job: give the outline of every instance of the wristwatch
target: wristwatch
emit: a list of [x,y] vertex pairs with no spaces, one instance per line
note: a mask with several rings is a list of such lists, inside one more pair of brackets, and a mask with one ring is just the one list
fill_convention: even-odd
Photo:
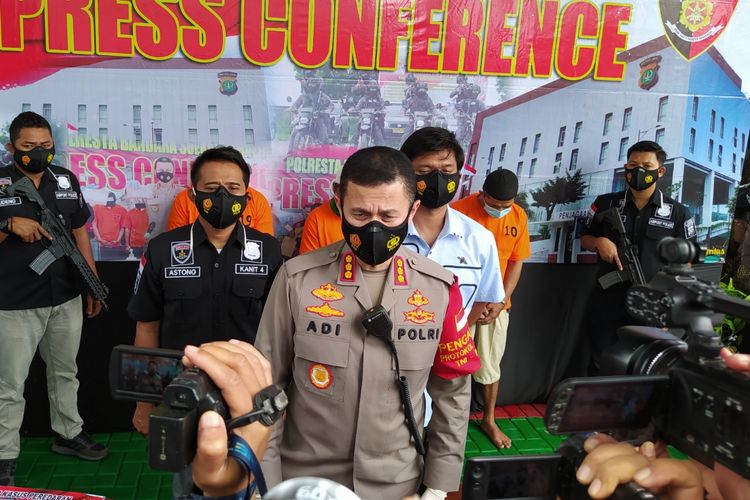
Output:
[[6,233],[7,234],[11,234],[11,231],[9,230],[10,222],[10,217],[8,217],[8,218],[0,220],[0,232]]

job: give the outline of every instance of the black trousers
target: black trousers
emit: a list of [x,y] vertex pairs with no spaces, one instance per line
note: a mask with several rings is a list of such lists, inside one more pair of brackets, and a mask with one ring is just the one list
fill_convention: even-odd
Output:
[[617,342],[618,338],[616,332],[619,327],[629,324],[637,323],[630,319],[626,312],[625,305],[626,294],[632,283],[619,283],[604,291],[598,283],[594,287],[588,305],[587,320],[588,334],[590,342],[590,357],[588,373],[591,377],[599,374],[602,352]]

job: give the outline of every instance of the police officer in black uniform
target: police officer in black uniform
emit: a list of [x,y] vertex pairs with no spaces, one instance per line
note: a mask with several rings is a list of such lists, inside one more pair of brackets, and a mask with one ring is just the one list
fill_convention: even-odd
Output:
[[[220,147],[207,150],[197,157],[191,169],[192,197],[200,216],[194,223],[162,234],[151,240],[141,262],[136,281],[135,292],[128,306],[129,315],[137,321],[135,346],[158,347],[183,350],[186,345],[199,345],[211,341],[237,339],[253,343],[265,300],[281,260],[280,246],[272,236],[243,225],[238,219],[245,208],[250,171],[240,152],[230,147]],[[133,419],[134,426],[142,433],[148,433],[148,415],[154,407],[145,403],[139,403]],[[176,497],[190,492],[190,474],[179,473],[173,488]]]
[[[80,285],[74,267],[67,258],[56,259],[40,276],[28,266],[49,246],[51,236],[40,223],[40,206],[19,195],[8,196],[8,188],[25,177],[31,180],[48,208],[59,217],[72,236],[80,252],[95,272],[95,265],[85,224],[90,215],[77,179],[69,170],[52,164],[55,153],[50,124],[41,116],[32,112],[23,112],[10,123],[10,142],[6,147],[13,157],[12,165],[0,167],[0,306],[0,485],[12,484],[20,445],[19,431],[23,419],[24,405],[24,384],[37,347],[46,364],[51,426],[58,435],[52,447],[53,451],[89,460],[100,460],[106,457],[107,449],[82,430],[83,422],[77,410],[77,392],[78,386],[76,358],[80,343],[83,313]],[[101,304],[88,295],[85,309],[88,317],[94,317],[101,309]]]
[[[599,276],[605,275],[616,268],[623,269],[617,251],[618,235],[614,229],[596,220],[593,214],[616,206],[621,214],[628,239],[638,249],[638,256],[646,281],[650,281],[664,265],[659,259],[656,249],[659,240],[668,236],[691,239],[696,237],[695,221],[686,207],[668,196],[656,187],[656,181],[665,174],[666,152],[654,141],[640,141],[629,148],[625,170],[625,178],[629,186],[627,190],[598,196],[591,207],[592,211],[588,224],[583,233],[581,244],[584,249],[597,252],[599,257]],[[625,296],[632,283],[619,283],[605,290],[596,282],[589,305],[588,323],[591,340],[591,357],[589,367],[589,375],[598,374],[601,352],[617,340],[616,330],[621,326],[634,323],[625,312]]]

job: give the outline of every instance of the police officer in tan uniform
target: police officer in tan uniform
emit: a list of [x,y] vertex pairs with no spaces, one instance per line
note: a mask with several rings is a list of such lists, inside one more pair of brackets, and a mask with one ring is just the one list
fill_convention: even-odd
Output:
[[[271,361],[274,382],[285,388],[290,399],[286,417],[275,431],[262,464],[269,487],[285,479],[301,476],[325,477],[351,488],[362,498],[401,498],[426,487],[422,498],[440,498],[459,487],[468,420],[470,389],[466,366],[452,362],[473,349],[459,291],[452,274],[433,261],[400,247],[416,209],[414,171],[406,155],[390,148],[376,147],[358,151],[344,163],[337,200],[345,240],[295,258],[282,265],[273,285],[257,332],[256,347]],[[400,372],[408,381],[418,433],[422,437],[425,387],[434,400],[427,453],[423,456],[416,451],[416,441],[405,421],[405,411],[396,381],[396,365],[387,341],[367,333],[361,322],[365,313],[376,305],[382,305],[393,324],[390,337],[397,350]]]

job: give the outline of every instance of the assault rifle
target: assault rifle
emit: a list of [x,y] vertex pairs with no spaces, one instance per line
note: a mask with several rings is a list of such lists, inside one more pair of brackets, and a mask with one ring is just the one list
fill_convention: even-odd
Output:
[[619,213],[618,209],[613,207],[596,214],[595,217],[598,221],[607,224],[619,234],[619,243],[617,247],[618,255],[623,268],[622,272],[616,269],[597,279],[604,290],[616,284],[623,282],[630,282],[634,285],[645,285],[646,283],[640,263],[637,256],[637,247],[630,242],[626,234],[625,228]]
[[80,252],[70,233],[66,228],[62,216],[51,211],[44,201],[29,177],[23,177],[6,188],[7,196],[23,196],[40,207],[41,223],[42,227],[54,238],[51,242],[43,238],[42,243],[48,247],[34,259],[29,266],[34,272],[40,275],[56,260],[65,256],[73,263],[93,296],[100,301],[104,310],[108,312],[109,308],[105,301],[109,293],[108,289],[97,277]]

